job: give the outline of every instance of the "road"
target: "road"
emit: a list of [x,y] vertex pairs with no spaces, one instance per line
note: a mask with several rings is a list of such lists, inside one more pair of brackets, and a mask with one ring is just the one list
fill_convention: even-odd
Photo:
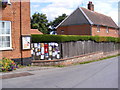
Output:
[[70,67],[57,68],[49,69],[45,70],[31,71],[28,72],[34,74],[34,75],[20,77],[7,79],[3,79],[2,82],[2,87],[5,88],[118,88],[118,57],[114,57],[114,58],[104,60],[87,64],[78,65],[68,66]]

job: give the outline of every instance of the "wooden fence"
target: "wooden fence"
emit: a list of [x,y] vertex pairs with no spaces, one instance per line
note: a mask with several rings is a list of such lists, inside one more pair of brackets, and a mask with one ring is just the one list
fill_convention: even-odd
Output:
[[77,56],[90,53],[97,52],[105,52],[103,53],[108,52],[119,50],[120,44],[119,43],[109,42],[102,42],[98,43],[93,41],[78,41],[76,42],[65,42],[60,44],[61,56],[61,58],[66,58],[70,57]]
[[58,59],[72,57],[82,55],[91,53],[96,52],[105,52],[103,53],[114,51],[119,50],[120,45],[119,43],[109,42],[102,42],[98,43],[93,41],[75,41],[77,42],[72,42],[56,43],[34,43],[32,44],[32,48],[31,53],[33,57],[33,60],[47,60]]

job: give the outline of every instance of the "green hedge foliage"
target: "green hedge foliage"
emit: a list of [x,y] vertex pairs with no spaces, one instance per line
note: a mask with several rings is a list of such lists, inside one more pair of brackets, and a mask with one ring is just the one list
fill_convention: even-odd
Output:
[[0,9],[2,6],[2,0],[0,0]]
[[46,42],[57,42],[58,43],[63,42],[78,41],[88,41],[89,40],[97,42],[118,42],[116,43],[120,42],[120,38],[111,37],[107,37],[93,36],[87,36],[73,35],[49,35],[45,34],[47,35],[31,35],[32,39],[32,43],[37,43],[44,42],[48,43]]

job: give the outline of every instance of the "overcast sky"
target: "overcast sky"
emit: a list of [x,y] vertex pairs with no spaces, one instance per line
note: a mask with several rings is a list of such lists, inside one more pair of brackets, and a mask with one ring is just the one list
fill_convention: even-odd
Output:
[[62,13],[66,13],[68,15],[74,11],[78,6],[81,7],[87,8],[87,5],[89,1],[92,1],[94,5],[95,9],[95,11],[109,16],[113,18],[113,19],[116,23],[117,25],[118,23],[118,1],[120,0],[31,0],[31,15],[32,15],[36,12],[43,13],[47,15],[49,21],[53,20],[55,17],[59,17],[57,16],[64,14]]

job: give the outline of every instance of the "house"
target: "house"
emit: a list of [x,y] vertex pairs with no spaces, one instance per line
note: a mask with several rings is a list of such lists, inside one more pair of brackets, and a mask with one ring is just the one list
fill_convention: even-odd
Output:
[[32,36],[32,34],[39,34],[37,35],[44,34],[37,29],[31,29],[30,31]]
[[71,14],[56,27],[57,31],[57,34],[60,35],[84,35],[99,36],[106,36],[117,37],[119,36],[118,33],[119,30],[117,25],[116,24],[112,19],[111,17],[98,13],[94,11],[94,6],[92,2],[89,2],[88,5],[88,9],[81,7],[79,7]]
[[20,1],[22,0],[16,2],[16,1],[5,0],[5,2],[2,2],[3,6],[1,7],[0,8],[0,15],[3,15],[1,16],[0,17],[0,57],[1,55],[0,59],[2,59],[4,57],[9,58],[15,61],[16,62],[21,63],[19,64],[27,65],[31,63],[31,53],[30,42],[31,44],[30,39],[31,39],[30,26],[30,1],[28,0],[24,0],[24,2]]

